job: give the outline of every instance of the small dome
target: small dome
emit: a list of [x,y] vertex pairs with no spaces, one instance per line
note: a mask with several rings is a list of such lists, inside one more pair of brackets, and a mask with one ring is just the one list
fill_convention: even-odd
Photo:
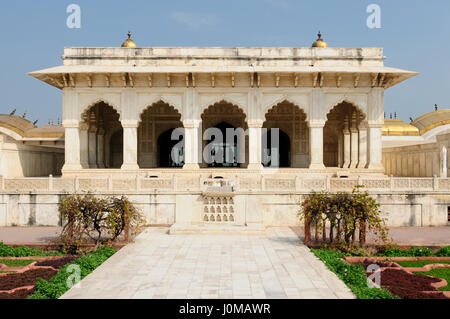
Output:
[[123,42],[121,46],[122,47],[132,48],[136,48],[137,46],[135,42],[131,39],[131,33],[129,30],[128,35],[128,39]]
[[314,47],[327,48],[328,46],[328,44],[322,39],[320,31],[319,31],[318,35],[318,39],[312,44],[312,47]]

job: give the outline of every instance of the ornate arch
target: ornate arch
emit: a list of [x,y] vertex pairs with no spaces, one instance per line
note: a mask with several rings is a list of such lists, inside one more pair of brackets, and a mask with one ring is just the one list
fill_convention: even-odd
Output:
[[308,115],[306,111],[301,107],[297,104],[286,98],[282,99],[281,99],[277,102],[269,106],[264,109],[264,122],[267,121],[267,117],[266,117],[269,112],[271,112],[281,105],[281,104],[286,103],[291,105],[295,108],[299,109],[301,113],[305,115],[305,120],[309,119],[308,118]]
[[243,112],[247,118],[248,104],[247,106],[248,100],[248,94],[216,94],[206,95],[200,94],[199,99],[199,106],[198,113],[199,117],[211,106],[220,103],[227,103],[236,106],[243,111]]
[[182,103],[182,96],[178,94],[146,94],[138,96],[138,107],[137,109],[140,115],[140,116],[147,110],[154,105],[160,103],[160,102],[164,103],[168,105],[181,115],[181,121],[183,120]]
[[87,107],[83,108],[83,110],[84,111],[80,112],[80,121],[83,122],[85,121],[85,116],[90,110],[92,108],[97,105],[101,103],[103,103],[110,107],[119,114],[119,121],[121,121],[122,114],[121,113],[120,109],[116,107],[111,103],[105,99],[103,98],[99,98],[89,104],[88,105]]
[[358,95],[359,99],[358,100],[355,96],[345,95],[341,95],[334,99],[330,101],[332,102],[326,104],[326,109],[324,113],[325,113],[327,117],[332,111],[334,109],[339,105],[345,103],[347,103],[353,106],[363,115],[365,120],[367,117],[367,98],[365,95],[365,99],[362,95]]
[[[237,114],[242,115],[244,123],[247,123],[247,115],[243,109],[237,105],[230,102],[226,100],[223,99],[221,100],[209,105],[207,108],[203,109],[203,111],[200,116],[203,122],[204,120],[204,116],[210,115],[207,113],[212,113],[213,108],[215,108],[221,105],[226,104],[230,105],[232,110],[237,110]],[[217,120],[217,123],[211,125],[215,125],[223,121],[227,122],[227,118],[221,118]]]
[[174,106],[170,103],[162,99],[159,99],[150,104],[145,107],[146,108],[140,109],[139,118],[138,120],[139,124],[142,122],[142,117],[145,113],[146,112],[150,110],[159,104],[161,104],[165,105],[169,108],[170,112],[173,112],[180,115],[180,120],[182,123],[182,113]]

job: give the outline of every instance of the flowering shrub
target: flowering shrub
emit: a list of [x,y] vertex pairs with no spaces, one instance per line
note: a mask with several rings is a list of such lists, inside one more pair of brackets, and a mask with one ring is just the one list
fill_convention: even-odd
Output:
[[318,229],[322,229],[323,238],[326,239],[326,227],[329,227],[329,233],[328,238],[330,242],[342,243],[347,246],[354,243],[356,230],[360,229],[360,235],[365,239],[365,230],[367,229],[372,232],[386,244],[388,240],[388,229],[385,224],[385,220],[381,218],[380,214],[379,205],[374,198],[370,197],[368,193],[360,191],[361,186],[357,186],[351,193],[345,192],[339,192],[334,194],[326,192],[314,193],[309,194],[301,204],[300,218],[305,220],[305,223],[310,223],[305,227],[314,226]]
[[[135,235],[143,223],[143,218],[141,214],[125,196],[118,198],[114,197],[100,198],[89,194],[82,196],[77,194],[67,196],[61,199],[59,206],[59,210],[65,223],[60,238],[64,248],[77,247],[84,243],[94,243],[96,247],[107,242],[118,240],[119,236],[125,231]],[[129,236],[126,232],[125,238]]]

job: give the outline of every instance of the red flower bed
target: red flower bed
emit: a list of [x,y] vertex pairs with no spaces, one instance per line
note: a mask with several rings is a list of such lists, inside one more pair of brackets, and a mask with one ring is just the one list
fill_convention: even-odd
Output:
[[[77,258],[74,256],[69,256],[65,257],[53,258],[33,263],[25,267],[20,268],[17,272],[7,273],[0,273],[0,299],[24,299],[30,294],[34,292],[34,286],[38,278],[49,280],[56,274],[61,267]],[[2,270],[12,269],[13,268],[3,267]],[[29,259],[36,259],[32,257],[29,257]],[[16,266],[13,270],[17,270]]]
[[[410,270],[415,268],[410,268],[406,269],[395,262],[397,260],[436,260],[437,265],[440,260],[449,260],[445,257],[389,257],[366,258],[362,257],[346,257],[345,260],[348,263],[362,265],[366,270],[369,265],[377,264],[380,268],[380,281],[381,286],[386,288],[395,296],[405,299],[450,299],[449,293],[438,290],[437,288],[447,285],[446,281],[442,279],[420,274],[413,274]],[[381,259],[389,259],[394,261],[384,261]],[[366,276],[372,275],[375,273],[366,273]],[[431,268],[434,265],[429,265],[425,267]],[[416,268],[420,270],[421,268]]]

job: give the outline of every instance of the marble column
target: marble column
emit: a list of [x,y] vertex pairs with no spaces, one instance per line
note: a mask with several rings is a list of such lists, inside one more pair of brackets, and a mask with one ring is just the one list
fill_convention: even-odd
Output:
[[335,134],[337,134],[338,144],[338,156],[337,163],[339,168],[342,168],[343,164],[343,153],[344,155],[343,148],[343,136],[340,131]]
[[447,148],[444,146],[443,145],[441,149],[440,160],[440,177],[443,178],[447,178],[447,163],[448,159],[447,154]]
[[79,124],[77,120],[72,123],[67,122],[63,123],[65,130],[65,162],[62,170],[78,170],[82,169],[80,158],[80,135]]
[[344,163],[343,164],[343,168],[349,168],[351,160],[351,133],[349,127],[348,119],[347,117],[344,121],[343,138],[343,150],[344,154],[343,159]]
[[262,162],[261,164],[262,158],[261,159],[262,151],[262,126],[263,122],[259,120],[249,120],[248,123],[249,158],[247,169],[262,169]]
[[89,167],[92,168],[97,168],[97,129],[95,126],[91,126],[88,131],[88,149]]
[[138,121],[132,120],[122,121],[123,133],[123,163],[121,167],[122,170],[138,170],[139,168],[137,161],[137,149],[138,143],[137,139]]
[[367,123],[362,123],[359,127],[359,156],[357,168],[365,168],[367,165]]
[[381,132],[382,128],[382,124],[369,124],[368,130],[369,140],[368,138],[369,144],[369,158],[368,169],[383,169],[382,160],[382,138],[381,140],[382,134]]
[[80,163],[83,169],[84,168],[89,168],[89,164],[88,135],[88,130],[89,126],[87,123],[83,122],[84,123],[80,123],[79,131],[80,151]]
[[199,149],[201,141],[199,137],[201,130],[201,120],[185,120],[183,123],[184,129],[184,133],[185,149],[184,147],[185,161],[182,169],[198,169],[200,168],[199,164],[200,160],[199,155],[200,154]]
[[356,123],[355,114],[352,119],[351,130],[350,128],[351,140],[351,153],[350,168],[356,168],[358,164],[358,156],[359,150],[358,146],[359,142],[358,129],[356,125]]
[[309,143],[310,149],[310,162],[309,169],[325,169],[323,161],[323,132],[324,122],[316,122],[308,121],[309,131],[309,135],[310,139]]
[[100,168],[105,168],[104,143],[105,130],[102,128],[100,128],[97,133],[97,167]]

